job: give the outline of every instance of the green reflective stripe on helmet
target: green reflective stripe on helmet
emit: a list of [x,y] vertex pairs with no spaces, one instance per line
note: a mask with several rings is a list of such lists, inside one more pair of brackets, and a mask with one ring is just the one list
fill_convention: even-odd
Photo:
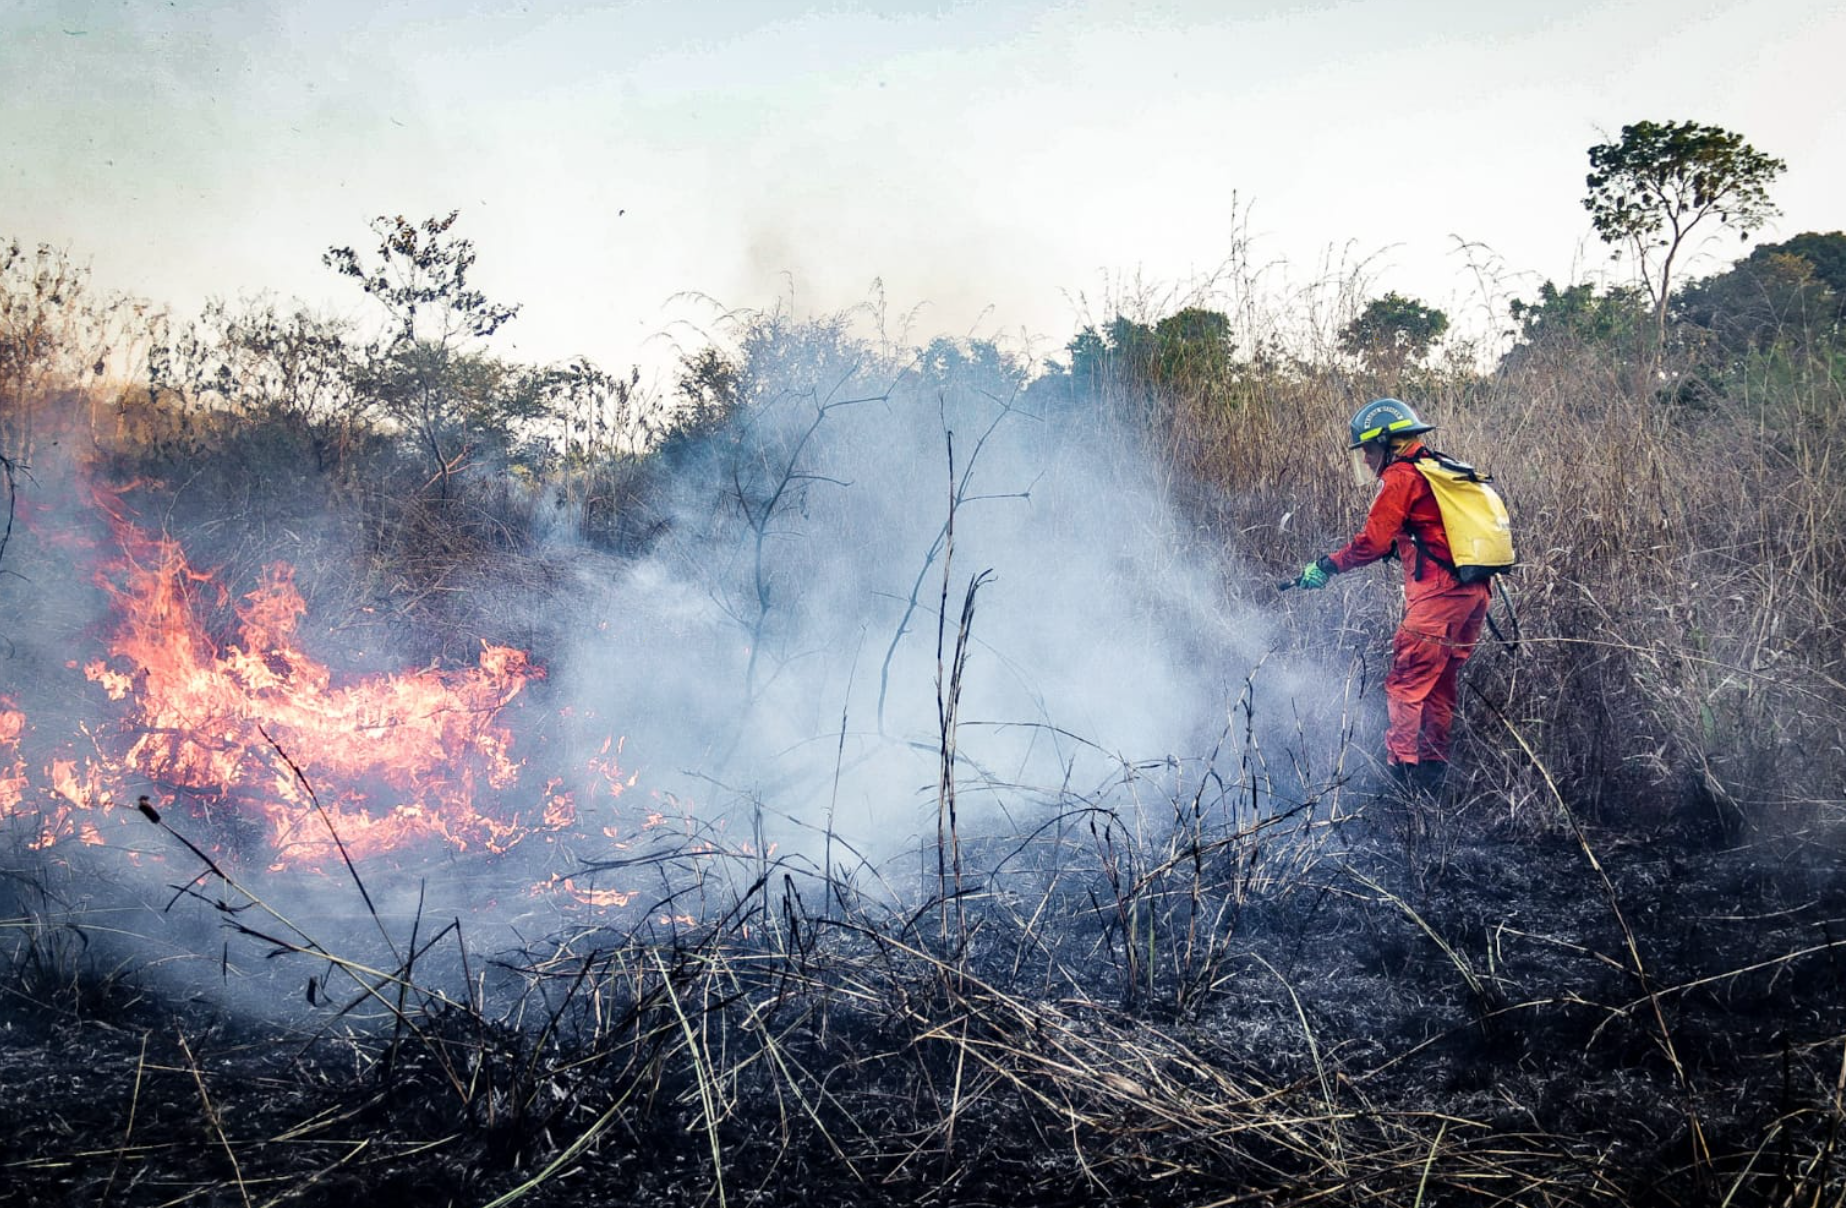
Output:
[[1433,426],[1420,418],[1414,409],[1397,399],[1383,398],[1374,400],[1358,410],[1349,423],[1350,448],[1356,448],[1387,437],[1413,436],[1431,430]]

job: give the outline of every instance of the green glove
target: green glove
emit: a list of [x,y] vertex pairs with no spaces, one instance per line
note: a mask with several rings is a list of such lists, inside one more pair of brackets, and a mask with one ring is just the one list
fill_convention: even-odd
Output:
[[1297,579],[1297,585],[1303,589],[1310,590],[1324,588],[1337,571],[1329,559],[1323,556],[1305,567]]

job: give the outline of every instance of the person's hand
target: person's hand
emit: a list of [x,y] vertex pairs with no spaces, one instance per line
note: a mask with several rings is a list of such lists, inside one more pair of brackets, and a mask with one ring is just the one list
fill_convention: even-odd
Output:
[[1306,591],[1323,588],[1327,585],[1336,570],[1329,559],[1323,556],[1305,567],[1297,579],[1297,585]]

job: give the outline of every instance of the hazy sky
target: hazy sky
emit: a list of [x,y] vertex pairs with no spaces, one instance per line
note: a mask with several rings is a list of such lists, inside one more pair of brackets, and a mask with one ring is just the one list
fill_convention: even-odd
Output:
[[615,4],[249,3],[0,1],[0,237],[61,245],[92,265],[97,281],[194,313],[205,297],[269,292],[360,313],[358,292],[319,263],[328,245],[370,246],[370,217],[460,212],[484,289],[526,309],[506,332],[517,355],[540,362],[583,353],[610,367],[660,359],[672,317],[711,313],[669,299],[696,290],[727,306],[831,310],[866,300],[880,278],[894,312],[921,305],[920,332],[1035,337],[1052,352],[1127,279],[1181,287],[1226,258],[1241,208],[1258,255],[1309,278],[1331,251],[1372,258],[1378,285],[1463,311],[1471,281],[1457,239],[1487,246],[1511,271],[1568,280],[1604,270],[1581,205],[1587,148],[1635,120],[1694,120],[1729,127],[1790,166],[1772,194],[1785,213],[1765,238],[1846,227],[1846,92],[1835,86],[1846,8],[1808,0],[1552,0],[1514,5],[1462,0],[812,4],[643,0]]

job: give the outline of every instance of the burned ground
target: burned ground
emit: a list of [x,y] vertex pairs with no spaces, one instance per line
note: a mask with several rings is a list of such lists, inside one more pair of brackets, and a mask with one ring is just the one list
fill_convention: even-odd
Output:
[[290,952],[269,962],[279,1003],[266,1023],[155,987],[144,970],[111,964],[105,931],[19,895],[10,914],[38,929],[14,946],[0,1063],[7,1203],[330,1203],[357,1197],[445,1204],[1203,1203],[1836,1204],[1846,1186],[1840,1158],[1846,855],[1836,837],[1785,835],[1724,843],[1598,827],[1511,836],[1484,821],[1485,804],[1413,825],[1375,802],[1366,817],[1305,825],[1258,850],[1247,830],[1124,883],[1090,853],[972,845],[962,901],[878,913],[835,884],[831,901],[772,870],[721,919],[674,933],[613,918],[485,959],[462,986],[385,975],[372,1002],[340,976],[302,989],[329,966]]

